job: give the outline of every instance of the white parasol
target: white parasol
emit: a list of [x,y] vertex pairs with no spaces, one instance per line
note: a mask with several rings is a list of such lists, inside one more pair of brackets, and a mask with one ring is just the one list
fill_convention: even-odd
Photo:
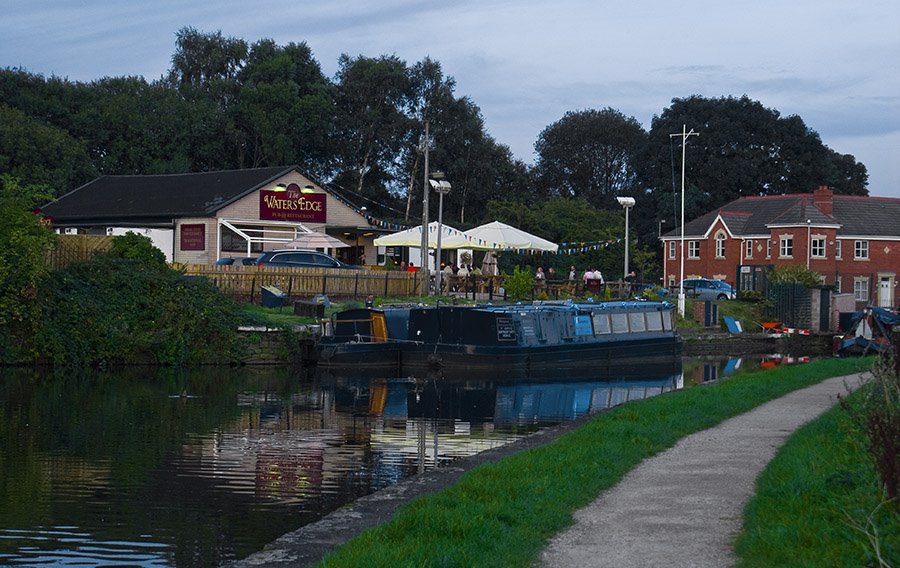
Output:
[[[445,224],[441,224],[441,248],[446,250],[453,249],[466,249],[487,250],[492,247],[480,245],[474,240],[468,237],[463,232]],[[373,243],[377,246],[386,246],[421,247],[422,233],[421,225],[400,232],[376,238]],[[437,249],[437,240],[438,222],[431,222],[429,226],[429,236],[428,245],[429,249]]]
[[496,221],[466,231],[465,234],[474,239],[485,248],[502,250],[507,249],[551,251],[558,251],[558,245],[509,225]]

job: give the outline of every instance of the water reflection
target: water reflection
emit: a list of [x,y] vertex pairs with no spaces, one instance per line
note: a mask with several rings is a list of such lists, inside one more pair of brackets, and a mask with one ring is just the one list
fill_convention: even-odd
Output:
[[351,500],[394,483],[417,472],[514,441],[541,428],[624,402],[681,388],[681,362],[667,364],[579,374],[561,369],[557,376],[525,381],[487,376],[399,378],[267,369],[214,369],[191,371],[132,369],[109,372],[84,371],[44,374],[29,370],[5,370],[0,389],[0,565],[58,565],[211,566],[249,554],[288,531],[315,520]]

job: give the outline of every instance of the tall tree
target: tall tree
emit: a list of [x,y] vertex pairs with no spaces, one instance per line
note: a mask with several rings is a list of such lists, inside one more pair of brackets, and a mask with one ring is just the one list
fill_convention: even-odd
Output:
[[559,120],[542,131],[535,146],[538,156],[535,168],[539,182],[548,190],[559,196],[584,198],[598,205],[608,205],[616,195],[634,192],[636,179],[635,166],[636,154],[644,143],[645,133],[638,121],[611,108],[600,110],[569,111]]
[[55,195],[58,196],[90,180],[96,174],[83,142],[72,137],[64,130],[41,122],[16,109],[0,104],[0,171],[22,180],[27,185],[42,184],[51,187]]
[[685,99],[673,99],[671,106],[653,120],[647,143],[641,161],[641,176],[645,186],[651,188],[660,203],[672,203],[672,193],[679,189],[681,149],[679,137],[671,138],[671,134],[681,132],[684,125],[700,135],[689,139],[685,158],[686,186],[696,188],[700,195],[694,202],[698,209],[685,211],[689,219],[742,196],[767,195],[808,192],[822,184],[829,185],[839,193],[863,195],[867,193],[865,168],[850,156],[839,156],[824,145],[817,134],[806,126],[799,116],[782,118],[777,111],[769,109],[745,96],[710,99],[693,96]]
[[235,111],[235,123],[243,136],[241,164],[254,167],[291,164],[296,163],[312,176],[320,178],[328,173],[331,160],[334,116],[333,94],[332,89],[306,43],[279,46],[267,38],[252,45],[246,64],[239,75],[240,89]]
[[386,189],[394,184],[398,178],[395,160],[399,153],[401,141],[407,138],[407,131],[411,126],[407,113],[411,98],[410,83],[405,62],[394,56],[374,58],[360,56],[353,58],[345,54],[340,57],[337,78],[338,136],[343,142],[336,178],[339,184],[350,185],[360,195],[367,193],[373,198],[387,198]]

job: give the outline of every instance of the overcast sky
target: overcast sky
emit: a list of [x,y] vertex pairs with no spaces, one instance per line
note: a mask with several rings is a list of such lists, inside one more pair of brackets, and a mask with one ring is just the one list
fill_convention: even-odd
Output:
[[467,95],[481,108],[489,133],[526,163],[534,163],[533,145],[540,131],[570,110],[613,108],[637,119],[644,127],[676,97],[745,95],[785,115],[798,114],[834,151],[852,154],[868,167],[870,195],[900,197],[900,2],[889,0],[851,2],[830,0],[759,0],[755,2],[634,0],[617,2],[594,0],[446,0],[438,3],[407,0],[221,0],[213,2],[172,0],[3,0],[0,21],[0,67],[22,67],[31,72],[87,81],[106,76],[141,75],[152,81],[169,69],[177,29],[188,26],[249,41],[272,37],[278,44],[306,41],[328,77],[334,75],[340,54],[374,56],[393,53],[411,64],[429,56],[441,62],[444,72],[457,80],[457,96]]

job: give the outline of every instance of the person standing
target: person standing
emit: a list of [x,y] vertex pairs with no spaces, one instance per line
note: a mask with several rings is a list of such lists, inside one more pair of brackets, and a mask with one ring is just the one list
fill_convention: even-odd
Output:
[[569,272],[568,279],[573,281],[577,279],[577,273],[576,266],[572,265]]

